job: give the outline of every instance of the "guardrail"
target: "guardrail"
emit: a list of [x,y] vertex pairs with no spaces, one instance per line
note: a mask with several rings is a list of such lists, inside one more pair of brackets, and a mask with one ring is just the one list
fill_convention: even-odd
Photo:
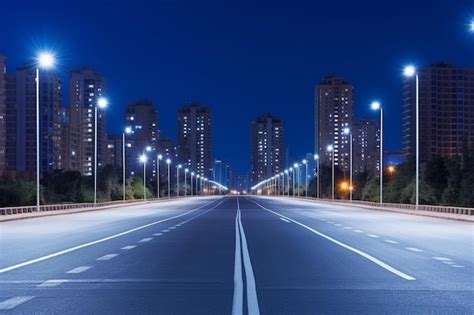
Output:
[[415,205],[409,204],[385,203],[372,202],[356,200],[352,200],[334,199],[336,200],[321,198],[307,197],[299,197],[299,199],[308,199],[333,203],[354,204],[363,206],[367,206],[381,208],[394,208],[407,210],[420,211],[428,211],[442,213],[456,214],[461,215],[474,216],[474,208],[455,207],[449,206],[420,205],[419,204],[418,209]]
[[[75,210],[85,208],[98,208],[102,207],[118,205],[133,204],[143,203],[146,201],[140,200],[126,200],[125,202],[122,200],[115,201],[101,202],[95,205],[92,203],[61,204],[49,205],[40,205],[40,212],[48,211],[69,210]],[[21,206],[19,207],[12,207],[0,208],[0,215],[10,215],[28,213],[32,213],[37,212],[37,206]],[[149,198],[146,202],[152,201],[163,200],[170,200],[167,198]]]

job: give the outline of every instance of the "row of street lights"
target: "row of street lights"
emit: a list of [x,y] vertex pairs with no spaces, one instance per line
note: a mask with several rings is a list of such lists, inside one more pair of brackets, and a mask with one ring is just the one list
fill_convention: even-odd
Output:
[[[417,71],[415,66],[409,65],[404,68],[403,72],[404,76],[408,78],[415,77],[415,110],[416,132],[416,148],[415,153],[416,159],[415,182],[415,199],[416,209],[419,205],[419,80]],[[383,165],[384,167],[383,154],[384,150],[383,143],[383,130],[384,124],[383,107],[379,101],[373,101],[370,105],[371,109],[375,111],[380,111],[380,146],[379,169],[379,203],[383,204]],[[352,131],[348,127],[343,130],[344,134],[349,136],[350,149],[350,181],[349,185],[350,199],[352,202],[353,182],[353,138]],[[333,143],[327,146],[326,151],[330,153],[331,157],[332,181],[331,196],[333,201],[335,198],[335,149]],[[262,186],[272,182],[277,178],[293,171],[291,167],[290,168],[281,173],[259,183],[251,188],[254,190]],[[317,184],[316,193],[318,199],[320,196],[320,178],[319,155],[315,154],[314,158],[317,163],[316,176],[317,174]],[[307,180],[307,161],[303,159],[303,164],[306,164],[306,192],[305,196],[307,197],[307,191],[308,187]],[[294,186],[295,182],[293,172],[293,196],[295,196],[294,192],[295,188]],[[299,171],[299,164],[295,162],[294,167]],[[288,178],[288,197],[289,195],[289,176]],[[298,177],[298,188],[299,186],[299,175]],[[474,28],[474,21],[471,26]],[[298,197],[299,195],[299,187],[298,189]]]

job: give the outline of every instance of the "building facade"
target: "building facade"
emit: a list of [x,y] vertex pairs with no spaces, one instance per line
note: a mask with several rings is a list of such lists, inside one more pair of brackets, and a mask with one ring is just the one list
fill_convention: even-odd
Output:
[[5,170],[6,166],[6,69],[5,60],[6,58],[2,55],[0,55],[0,175]]
[[128,174],[139,174],[143,173],[143,167],[139,161],[139,156],[144,153],[148,156],[148,160],[147,164],[149,165],[147,174],[152,175],[147,177],[151,180],[156,174],[157,147],[159,131],[158,126],[158,119],[159,121],[158,111],[153,103],[148,100],[139,100],[128,105],[126,109],[125,118],[126,127],[131,127],[131,133],[126,135],[126,168]]
[[[17,68],[15,74],[6,76],[6,128],[5,133],[6,169],[21,174],[25,174],[32,177],[36,172],[36,72],[35,66],[28,65]],[[40,71],[39,109],[40,135],[40,173],[42,174],[62,168],[61,139],[61,111],[63,107],[62,100],[62,81],[53,73]]]
[[210,177],[212,165],[212,117],[210,109],[197,103],[193,102],[181,108],[178,112],[178,134],[179,160],[190,169],[194,171],[201,176]]
[[251,177],[252,185],[254,185],[261,181],[281,172],[284,168],[284,126],[282,120],[269,114],[265,114],[257,118],[252,122],[251,131],[252,152],[251,161],[252,165],[251,170]]
[[318,152],[321,159],[322,164],[330,164],[332,153],[327,151],[327,146],[332,145],[334,152],[334,159],[335,165],[344,171],[349,171],[349,135],[344,134],[344,128],[352,126],[353,108],[354,99],[353,92],[353,85],[342,78],[330,75],[324,78],[315,88],[315,152]]
[[[69,80],[69,100],[70,104],[69,113],[69,140],[70,144],[69,155],[67,158],[69,164],[67,168],[71,170],[75,170],[84,175],[89,176],[93,174],[94,163],[95,131],[95,109],[98,99],[105,95],[105,81],[103,77],[93,69],[84,66],[83,68],[71,71]],[[106,110],[98,109],[97,122],[97,137],[98,167],[102,166],[105,160],[106,145],[107,141],[106,132],[106,121],[105,116]]]
[[377,175],[380,168],[380,128],[379,123],[374,120],[366,119],[362,119],[355,122],[352,129],[353,139],[353,172],[356,174],[366,172],[372,175]]
[[217,159],[213,161],[212,174],[212,180],[225,186],[230,189],[232,188],[233,184],[233,173],[229,163],[225,161]]
[[[462,154],[463,147],[474,148],[474,68],[462,68],[443,63],[438,63],[418,70],[419,82],[420,162],[427,162],[434,156],[450,157]],[[402,126],[403,133],[402,142],[403,150],[408,157],[415,155],[416,145],[416,101],[415,78],[405,78],[403,85],[403,103]]]

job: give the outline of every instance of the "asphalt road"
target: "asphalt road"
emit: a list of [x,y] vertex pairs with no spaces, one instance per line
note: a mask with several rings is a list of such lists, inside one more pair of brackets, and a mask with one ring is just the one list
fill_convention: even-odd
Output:
[[24,313],[91,314],[337,314],[343,313],[390,314],[474,314],[474,225],[469,223],[295,200],[289,199],[242,196],[196,198],[105,210],[0,223],[0,312]]

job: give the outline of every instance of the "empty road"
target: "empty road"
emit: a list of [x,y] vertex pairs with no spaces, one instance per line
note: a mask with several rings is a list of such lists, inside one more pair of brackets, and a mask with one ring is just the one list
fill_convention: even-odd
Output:
[[97,211],[13,221],[0,223],[0,312],[22,313],[93,314],[316,314],[364,313],[369,314],[474,314],[474,225],[469,223],[283,198],[240,196],[190,198]]

